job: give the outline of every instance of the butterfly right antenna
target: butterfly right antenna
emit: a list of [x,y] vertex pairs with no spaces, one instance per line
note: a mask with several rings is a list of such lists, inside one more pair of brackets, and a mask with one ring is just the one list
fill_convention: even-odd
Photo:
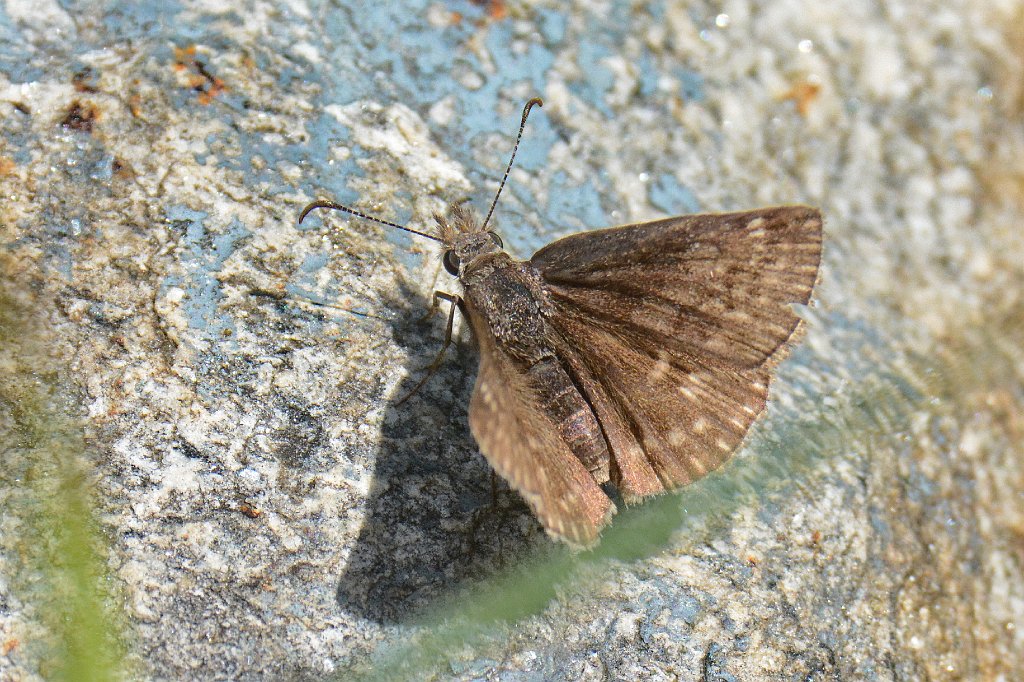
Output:
[[490,218],[493,213],[499,197],[505,185],[514,161],[519,144],[523,134],[528,115],[534,105],[542,107],[544,102],[539,98],[532,98],[526,104],[523,110],[521,122],[516,140],[511,157],[498,190],[482,225],[481,229],[485,228]]

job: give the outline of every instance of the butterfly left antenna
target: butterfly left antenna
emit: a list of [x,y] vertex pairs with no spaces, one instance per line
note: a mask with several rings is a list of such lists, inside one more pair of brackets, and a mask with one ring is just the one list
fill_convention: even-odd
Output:
[[481,229],[485,228],[493,213],[499,197],[505,185],[514,161],[524,130],[528,115],[534,105],[542,107],[544,102],[539,98],[532,98],[526,104],[523,110],[521,122],[516,140],[511,157],[498,190],[493,200],[489,210],[483,222]]
[[363,219],[375,222],[415,234],[438,242],[442,241],[439,237],[412,229],[405,226],[368,215],[347,206],[333,202],[324,200],[319,200],[311,203],[306,206],[301,213],[298,221],[300,225],[311,211],[318,208],[323,208],[342,211]]

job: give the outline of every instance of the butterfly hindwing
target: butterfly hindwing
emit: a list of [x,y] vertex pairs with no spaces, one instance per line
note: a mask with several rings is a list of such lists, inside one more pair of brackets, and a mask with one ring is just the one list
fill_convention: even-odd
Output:
[[490,464],[528,503],[549,534],[578,546],[592,545],[615,510],[614,505],[561,437],[555,424],[541,406],[537,389],[497,346],[489,330],[479,317],[471,313],[470,317],[480,348],[480,368],[469,410],[470,427],[483,453]]
[[[628,502],[691,482],[720,466],[740,443],[750,426],[765,407],[769,372],[764,369],[735,370],[688,365],[675,361],[666,353],[653,357],[643,350],[625,346],[614,333],[567,313],[556,323],[564,335],[558,349],[601,422],[614,462],[611,479]],[[571,335],[573,343],[563,340]]]

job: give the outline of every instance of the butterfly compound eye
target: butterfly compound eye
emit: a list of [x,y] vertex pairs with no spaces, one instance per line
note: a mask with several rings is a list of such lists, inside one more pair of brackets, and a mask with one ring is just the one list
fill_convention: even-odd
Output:
[[497,233],[493,232],[487,232],[493,242],[500,248],[503,248],[503,242],[501,238]]
[[454,276],[458,276],[460,263],[458,256],[451,250],[445,252],[443,259],[443,265],[448,273]]

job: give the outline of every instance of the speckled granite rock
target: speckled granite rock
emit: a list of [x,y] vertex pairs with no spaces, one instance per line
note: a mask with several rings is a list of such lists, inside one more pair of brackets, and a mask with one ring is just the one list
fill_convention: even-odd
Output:
[[[238,7],[151,3],[55,3],[8,0],[0,6],[0,262],[2,266],[0,424],[4,463],[0,484],[0,679],[40,679],[80,662],[146,679],[412,678],[529,680],[1018,679],[1024,676],[1024,241],[1020,234],[1024,196],[1024,13],[1013,3],[677,3],[478,4],[409,3],[393,7],[250,3]],[[523,504],[501,484],[493,505],[491,476],[465,425],[476,357],[465,332],[436,378],[407,404],[396,406],[441,344],[442,316],[421,320],[432,290],[452,286],[428,242],[335,215],[297,227],[297,213],[311,197],[326,196],[414,225],[449,201],[469,196],[481,211],[500,178],[524,100],[542,95],[496,217],[507,245],[521,256],[567,232],[680,213],[799,201],[821,206],[828,224],[823,278],[804,342],[782,368],[768,415],[729,467],[689,489],[619,516],[598,551],[576,556],[549,542]],[[99,595],[61,604],[48,584],[83,590],[99,578]]]

